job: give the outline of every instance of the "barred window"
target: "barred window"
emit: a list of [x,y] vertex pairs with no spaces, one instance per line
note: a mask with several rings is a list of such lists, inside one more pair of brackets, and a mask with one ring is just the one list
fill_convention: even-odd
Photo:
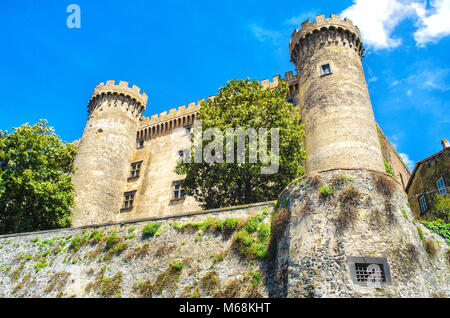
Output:
[[387,258],[361,257],[348,256],[347,261],[349,266],[350,274],[352,280],[354,284],[370,287],[374,287],[386,285],[391,285],[391,279],[390,268],[388,263]]
[[438,191],[439,195],[443,195],[447,194],[447,192],[445,184],[443,177],[441,177],[436,183],[436,184]]
[[367,281],[376,282],[386,282],[386,276],[385,278],[384,268],[383,264],[367,263],[355,263],[355,266],[356,278],[358,282],[369,282]]

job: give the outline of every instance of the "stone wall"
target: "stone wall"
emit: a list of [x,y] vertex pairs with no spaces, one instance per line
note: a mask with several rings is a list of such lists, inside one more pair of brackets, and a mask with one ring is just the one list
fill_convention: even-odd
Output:
[[377,126],[378,135],[383,156],[384,159],[389,165],[393,170],[395,176],[404,189],[405,189],[411,175],[411,173],[409,169],[403,161],[399,155],[394,147],[378,125]]
[[[244,259],[233,247],[233,236],[237,230],[229,232],[197,227],[193,222],[215,222],[229,218],[237,218],[239,222],[236,228],[242,225],[249,217],[266,213],[264,223],[270,222],[270,213],[273,208],[273,203],[261,203],[245,206],[221,209],[162,219],[154,218],[119,224],[113,224],[12,235],[0,236],[0,297],[178,297],[268,297],[267,262]],[[161,224],[154,236],[143,236],[143,230],[146,225],[155,223]]]
[[[417,218],[434,219],[431,208],[433,205],[434,199],[437,193],[437,186],[435,182],[443,176],[446,187],[450,186],[450,148],[446,148],[446,149],[418,163],[407,189],[408,197],[412,212]],[[419,204],[419,197],[424,193],[428,209],[422,215]]]
[[122,221],[140,218],[169,216],[200,209],[196,200],[192,197],[186,197],[185,199],[175,200],[173,194],[175,182],[183,180],[184,177],[176,174],[175,170],[177,163],[181,159],[179,151],[190,150],[190,138],[189,131],[185,128],[178,128],[166,135],[159,136],[146,141],[143,148],[137,150],[133,158],[130,162],[142,161],[142,166],[139,178],[130,180],[126,182],[126,191],[132,191],[137,190],[133,209],[124,212],[119,214],[116,221]]
[[[292,184],[284,191],[279,201],[284,203],[286,214],[277,245],[276,272],[282,283],[276,293],[283,297],[430,297],[450,296],[449,275],[449,249],[443,238],[431,232],[415,221],[407,204],[407,200],[401,186],[388,174],[374,171],[360,170],[334,170],[311,174]],[[355,283],[351,277],[349,257],[376,258],[386,258],[387,263],[386,270],[390,270],[392,283],[374,287]],[[420,237],[418,227],[423,234],[423,239]]]

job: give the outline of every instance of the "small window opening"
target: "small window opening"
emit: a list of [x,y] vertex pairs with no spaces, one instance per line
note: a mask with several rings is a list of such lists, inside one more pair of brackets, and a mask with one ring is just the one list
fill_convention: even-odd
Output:
[[443,195],[447,194],[447,191],[443,177],[442,177],[438,180],[437,180],[436,184],[438,191],[439,195],[443,196]]
[[359,282],[369,282],[367,281],[376,282],[386,282],[386,279],[383,264],[367,263],[355,263],[355,267],[356,279]]
[[324,64],[326,65],[322,65],[322,75],[326,75],[331,74],[331,69],[329,64]]
[[348,256],[347,259],[349,267],[350,273],[351,278],[354,284],[370,287],[375,287],[385,285],[391,285],[391,277],[390,270],[387,258],[359,257]]
[[139,178],[138,177],[140,176],[140,172],[142,165],[142,161],[140,161],[131,164],[131,171],[129,179]]
[[176,200],[184,199],[185,197],[185,193],[184,184],[183,182],[179,182],[174,184],[173,199]]
[[419,197],[419,203],[421,211],[422,214],[426,212],[428,208],[427,205],[426,199],[424,194]]
[[122,210],[129,210],[133,208],[134,203],[135,195],[137,191],[130,191],[132,192],[128,192],[124,193],[124,201]]

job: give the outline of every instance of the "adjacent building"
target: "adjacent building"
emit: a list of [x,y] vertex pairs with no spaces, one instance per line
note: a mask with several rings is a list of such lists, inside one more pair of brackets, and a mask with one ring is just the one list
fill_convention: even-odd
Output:
[[406,188],[411,209],[415,216],[426,219],[434,219],[432,205],[437,194],[443,196],[448,195],[450,188],[450,145],[448,140],[444,139],[441,141],[442,145],[442,150],[418,162],[417,163]]

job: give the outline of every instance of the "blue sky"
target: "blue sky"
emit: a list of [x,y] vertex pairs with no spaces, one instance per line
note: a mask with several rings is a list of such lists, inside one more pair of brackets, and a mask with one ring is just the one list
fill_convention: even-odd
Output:
[[[208,1],[183,0],[161,1],[111,1],[3,1],[0,5],[0,36],[1,40],[0,61],[0,130],[9,130],[26,122],[34,124],[41,118],[46,118],[64,140],[72,141],[81,137],[87,117],[86,107],[93,90],[98,83],[108,80],[123,80],[139,86],[149,95],[146,116],[213,95],[228,79],[249,77],[261,80],[295,69],[289,58],[288,44],[292,31],[308,18],[313,19],[318,14],[342,14],[352,19],[361,29],[366,50],[363,62],[376,120],[411,167],[418,161],[440,150],[440,138],[450,138],[450,67],[448,61],[450,54],[450,0],[425,1],[421,0],[289,1],[244,0]],[[73,2],[81,7],[81,29],[71,29],[66,26],[67,6]]]

